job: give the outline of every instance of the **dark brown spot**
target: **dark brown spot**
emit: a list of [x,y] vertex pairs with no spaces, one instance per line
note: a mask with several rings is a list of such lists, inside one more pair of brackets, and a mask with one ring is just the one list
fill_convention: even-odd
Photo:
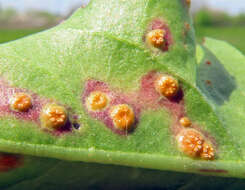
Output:
[[212,83],[210,80],[206,80],[206,84],[209,85],[213,84]]
[[208,65],[209,65],[213,64],[209,61],[206,61],[207,66]]

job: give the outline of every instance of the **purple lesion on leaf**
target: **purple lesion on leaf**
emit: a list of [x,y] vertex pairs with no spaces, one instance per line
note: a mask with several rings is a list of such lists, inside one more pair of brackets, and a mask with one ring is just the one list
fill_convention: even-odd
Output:
[[172,124],[171,131],[172,129],[173,134],[177,135],[177,133],[182,129],[179,125],[179,119],[185,116],[186,115],[184,105],[184,95],[181,85],[177,94],[177,95],[169,99],[162,96],[157,92],[154,86],[154,83],[159,73],[156,71],[152,71],[142,77],[141,84],[140,93],[140,101],[138,101],[142,104],[142,108],[143,107],[154,109],[159,109],[163,108],[167,110],[172,116],[173,119]]
[[[39,118],[40,112],[42,108],[45,104],[49,102],[48,100],[41,98],[36,94],[26,89],[17,88],[9,85],[6,81],[2,80],[0,82],[0,98],[1,96],[0,103],[0,115],[3,116],[10,115],[22,120],[33,121],[31,122],[39,123]],[[26,93],[30,95],[32,100],[32,108],[25,112],[20,112],[12,110],[10,106],[10,99],[17,93]]]
[[[40,114],[44,106],[51,103],[53,103],[56,101],[49,99],[40,97],[39,95],[29,90],[12,86],[6,81],[2,78],[0,81],[0,98],[1,96],[0,103],[0,116],[3,117],[11,116],[17,118],[17,119],[32,122],[41,127],[40,116]],[[31,98],[32,104],[31,108],[26,111],[17,111],[12,109],[10,103],[11,98],[17,93],[23,93],[28,94]],[[64,133],[69,132],[72,130],[72,123],[70,119],[68,119],[65,125],[60,128],[53,131],[49,131],[50,132],[55,135],[59,135]],[[48,131],[48,130],[43,129],[45,130],[43,131]]]
[[[133,132],[137,125],[139,121],[140,117],[142,111],[148,109],[152,109],[156,110],[164,107],[165,108],[178,118],[182,117],[185,113],[184,114],[183,97],[183,92],[180,86],[179,91],[176,96],[170,99],[161,96],[156,90],[154,84],[159,74],[157,71],[152,71],[141,77],[140,89],[136,91],[128,93],[127,94],[123,93],[118,89],[112,89],[104,82],[96,80],[90,79],[86,81],[85,88],[82,96],[82,100],[83,104],[90,116],[101,121],[109,128],[114,132],[118,134],[125,135],[129,132]],[[110,116],[110,111],[111,107],[115,105],[119,105],[120,104],[126,104],[132,107],[135,114],[135,121],[134,126],[131,131],[125,131],[119,130],[114,127],[113,121]],[[92,92],[101,92],[106,94],[109,100],[109,105],[104,109],[95,111],[88,108],[87,104],[87,100]]]
[[[171,130],[174,136],[177,136],[182,130],[186,130],[186,128],[180,125],[180,119],[187,116],[186,109],[185,111],[184,91],[181,85],[181,83],[178,92],[175,96],[171,98],[167,98],[162,96],[156,91],[154,83],[159,75],[160,74],[156,71],[150,71],[150,72],[143,76],[141,80],[141,87],[139,92],[138,101],[139,104],[142,109],[161,109],[163,108],[169,112],[172,117],[172,119]],[[218,147],[214,137],[213,137],[207,132],[201,129],[201,127],[197,124],[193,122],[192,122],[191,126],[187,128],[192,128],[199,132],[204,136],[207,141],[208,142],[212,142],[212,144],[215,148],[217,152]]]
[[[107,84],[101,81],[91,79],[86,82],[84,92],[82,96],[82,100],[83,104],[90,116],[96,119],[101,121],[110,129],[114,132],[120,135],[126,135],[129,133],[134,131],[138,123],[140,115],[141,110],[139,106],[134,100],[136,96],[132,95],[127,95],[120,92],[116,90],[112,90]],[[129,130],[123,131],[125,130],[120,130],[114,127],[114,124],[112,119],[110,116],[110,109],[115,105],[120,105],[118,104],[123,104],[130,105],[135,115],[135,118],[133,126]],[[89,110],[86,104],[87,99],[92,92],[96,92],[97,91],[102,92],[106,94],[109,98],[109,102],[105,109],[100,110],[96,111]]]
[[138,101],[140,105],[142,105],[143,108],[158,108],[158,104],[157,103],[160,97],[159,93],[155,90],[155,86],[154,84],[157,78],[157,72],[155,71],[151,71],[145,75],[141,78],[141,85],[140,90],[138,94]]
[[168,51],[170,47],[173,43],[173,40],[171,32],[169,27],[167,23],[160,18],[155,18],[149,25],[147,29],[146,33],[143,37],[143,41],[146,42],[147,42],[147,36],[151,31],[155,31],[158,30],[163,31],[163,35],[162,44],[157,47],[159,49],[164,52]]
[[[96,80],[90,79],[86,81],[85,86],[82,97],[82,102],[87,111],[91,117],[103,122],[106,126],[114,132],[120,135],[126,135],[129,133],[134,131],[140,121],[140,116],[143,111],[148,109],[153,110],[158,110],[162,109],[167,110],[170,114],[172,119],[171,130],[174,137],[177,137],[182,131],[187,129],[180,124],[181,118],[188,116],[185,109],[184,92],[183,88],[181,83],[179,84],[178,80],[173,77],[171,78],[177,80],[178,84],[177,93],[172,95],[174,96],[170,98],[163,95],[162,91],[158,91],[158,83],[159,76],[165,76],[168,80],[170,75],[165,73],[160,73],[156,71],[151,71],[144,75],[143,75],[140,81],[140,86],[139,90],[133,91],[128,93],[124,93],[119,89],[113,89],[109,87],[109,85],[104,82]],[[115,106],[115,105],[125,104],[131,106],[135,115],[135,121],[134,126],[132,131],[127,131],[120,130],[116,128],[111,117],[110,112],[111,107]],[[88,100],[90,96],[94,92],[99,92],[104,93],[108,97],[109,101],[108,105],[102,109],[96,110],[91,110],[88,104]],[[188,126],[188,129],[192,129],[199,132],[205,139],[207,143],[211,142],[217,151],[217,145],[214,138],[207,132],[203,130],[195,123],[191,121],[191,126]],[[164,83],[168,86],[164,86],[165,90],[169,90],[168,88],[172,89],[172,85],[176,83]]]
[[[143,106],[153,107],[158,108],[159,106],[166,106],[166,105],[170,106],[170,107],[167,108],[171,110],[171,106],[172,105],[173,107],[177,105],[181,105],[182,100],[183,102],[184,94],[182,88],[180,87],[176,95],[170,98],[166,98],[161,96],[156,90],[155,88],[155,84],[154,84],[159,75],[160,74],[156,71],[150,71],[150,72],[143,76],[141,80],[141,86],[138,99],[139,99],[139,101],[142,105]],[[164,104],[165,102],[167,104],[165,105]]]

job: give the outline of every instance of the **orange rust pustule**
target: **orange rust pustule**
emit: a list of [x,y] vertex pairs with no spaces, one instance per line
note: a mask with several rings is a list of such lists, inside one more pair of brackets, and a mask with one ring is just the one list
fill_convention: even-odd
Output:
[[55,104],[49,104],[45,106],[42,111],[40,117],[42,127],[49,129],[58,129],[64,126],[65,126],[66,123],[68,119],[68,115],[66,109],[62,106]]
[[[85,88],[82,95],[82,101],[83,105],[87,108],[86,110],[91,117],[104,123],[104,125],[116,134],[126,136],[132,133],[137,127],[141,113],[141,111],[142,107],[137,98],[137,92],[132,92],[127,94],[117,90],[109,87],[109,85],[104,82],[96,80],[90,79],[85,83]],[[87,104],[87,100],[91,93],[97,91],[105,93],[109,99],[108,105],[103,109],[101,110],[95,111],[89,110],[86,104]],[[120,120],[122,124],[118,124],[116,123],[120,121],[115,119],[113,121],[112,112],[113,108],[121,104],[123,105],[127,105],[133,112],[134,116],[133,123],[131,118],[126,122],[123,125],[123,120]],[[114,116],[116,119],[115,115]]]
[[204,142],[202,152],[200,153],[200,157],[205,160],[214,160],[215,158],[215,151],[213,147],[214,146],[209,143]]
[[10,106],[12,110],[21,112],[25,112],[29,110],[32,106],[32,100],[30,96],[28,94],[24,93],[16,93],[10,100]]
[[177,141],[179,149],[184,153],[189,156],[195,158],[199,157],[200,153],[201,153],[203,148],[204,138],[197,130],[191,129],[185,129],[180,132],[177,137]]
[[183,117],[181,118],[180,118],[179,122],[181,126],[185,127],[189,127],[193,124],[192,123],[188,117]]
[[179,86],[178,81],[171,76],[167,75],[160,75],[155,82],[155,87],[156,91],[160,93],[162,95],[167,98],[172,98],[177,95],[179,88]]
[[110,115],[113,121],[114,125],[117,129],[129,131],[134,123],[135,119],[135,115],[131,107],[125,104],[120,104],[112,107],[110,111]]
[[17,168],[21,165],[22,161],[22,157],[18,155],[7,154],[5,153],[0,153],[0,172],[7,172],[9,171]]
[[102,92],[98,91],[95,91],[91,93],[87,99],[86,103],[89,110],[94,111],[99,111],[105,108],[108,104],[109,99],[108,98],[106,94]]
[[143,35],[143,40],[144,42],[152,47],[157,48],[163,52],[165,52],[169,50],[169,48],[173,43],[173,41],[170,29],[168,25],[160,18],[155,18],[149,25],[144,36]]
[[159,48],[165,44],[165,39],[166,31],[162,29],[156,29],[154,30],[153,30],[149,32],[148,33],[146,36],[146,41],[148,44],[157,48]]

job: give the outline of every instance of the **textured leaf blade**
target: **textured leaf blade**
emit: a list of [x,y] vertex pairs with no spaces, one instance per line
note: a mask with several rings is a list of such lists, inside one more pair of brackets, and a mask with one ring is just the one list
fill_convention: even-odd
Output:
[[[155,0],[143,1],[125,1],[108,0],[109,7],[104,8],[105,2],[97,0],[84,9],[79,11],[69,20],[54,29],[17,41],[6,44],[0,46],[0,52],[1,74],[12,86],[30,90],[43,98],[53,99],[67,105],[78,115],[81,126],[80,130],[75,130],[63,136],[56,136],[40,129],[37,123],[15,119],[10,115],[0,120],[0,147],[2,151],[71,160],[93,162],[185,172],[204,173],[215,175],[242,177],[241,173],[237,172],[239,167],[243,167],[242,163],[237,164],[236,160],[242,160],[242,152],[229,130],[223,127],[222,123],[208,100],[204,98],[195,86],[196,70],[194,51],[195,47],[192,30],[186,33],[185,22],[191,23],[188,17],[186,8],[178,0],[160,1]],[[165,106],[155,109],[149,106],[143,107],[137,128],[133,133],[124,137],[114,133],[106,127],[104,123],[92,117],[87,112],[85,106],[81,100],[88,80],[92,78],[109,86],[114,91],[122,96],[125,94],[133,99],[134,103],[139,103],[134,98],[136,94],[141,92],[142,77],[146,76],[153,71],[171,74],[179,80],[184,94],[184,101],[180,104],[176,103],[167,110]],[[214,161],[208,161],[194,160],[182,154],[177,148],[174,135],[171,127],[176,123],[177,113],[186,114],[204,131],[216,140],[218,147],[218,158]],[[152,18],[165,18],[171,32],[174,42],[168,52],[151,51],[142,39]],[[127,14],[117,14],[121,4],[123,6],[122,11],[128,10]],[[174,106],[185,110],[175,113]],[[133,27],[128,23],[129,21],[133,23]],[[153,105],[158,105],[154,101]]]
[[[223,97],[226,96],[225,101],[221,104],[213,102],[213,103],[218,114],[223,121],[223,124],[232,135],[234,138],[236,143],[241,147],[244,145],[244,140],[243,136],[244,132],[244,118],[245,106],[244,90],[245,88],[244,83],[244,79],[243,74],[245,70],[244,66],[245,62],[245,58],[243,54],[230,45],[225,42],[207,38],[205,42],[204,46],[208,48],[212,53],[220,62],[226,71],[224,72],[229,73],[224,80],[220,82],[219,86],[225,85],[223,83],[228,85],[226,89],[229,91],[229,96],[223,91],[222,93]],[[203,56],[198,55],[199,59]],[[241,148],[242,153],[243,152],[243,148]],[[201,83],[200,86],[204,86]],[[201,50],[199,53],[202,54]],[[228,90],[233,89],[230,91]]]

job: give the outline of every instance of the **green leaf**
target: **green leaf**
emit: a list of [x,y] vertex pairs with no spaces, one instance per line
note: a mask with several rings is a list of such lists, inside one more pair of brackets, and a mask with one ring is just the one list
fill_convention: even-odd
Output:
[[[205,41],[204,47],[198,46],[197,57],[199,61],[197,83],[200,88],[206,97],[210,99],[215,110],[222,122],[224,127],[230,134],[237,146],[239,146],[242,154],[242,159],[237,160],[237,164],[242,166],[239,167],[237,172],[241,171],[243,167],[244,153],[244,144],[245,142],[243,136],[244,132],[244,120],[245,106],[244,91],[245,87],[244,83],[245,59],[244,55],[230,45],[228,43],[208,38]],[[211,65],[205,64],[208,60],[212,63]],[[210,84],[206,84],[206,80],[210,80]],[[213,71],[207,72],[204,70],[210,70],[213,69]],[[205,48],[209,49],[205,53]]]
[[[205,46],[197,48],[197,56],[200,63],[196,65],[194,34],[186,5],[180,0],[127,0],[94,0],[85,9],[80,9],[69,19],[60,25],[50,30],[19,40],[1,45],[0,50],[1,95],[0,106],[0,151],[73,161],[79,161],[173,171],[194,173],[243,178],[244,156],[242,133],[243,99],[242,63],[245,57],[229,46],[217,41],[207,40]],[[188,116],[193,123],[192,127],[204,135],[205,142],[212,142],[215,152],[215,159],[211,161],[196,159],[187,156],[178,149],[176,139],[179,134],[187,129],[180,126],[179,120],[182,116]],[[51,103],[62,105],[69,114],[68,128],[51,131],[43,128],[40,117],[43,109]],[[135,115],[135,129],[131,131],[121,131],[115,128],[110,115],[110,111],[116,104],[128,104],[132,109]],[[180,89],[174,99],[163,98],[155,89],[154,80],[160,73],[170,75],[179,81]],[[9,103],[14,93],[19,91],[27,93],[33,98],[33,106],[29,111],[21,113],[9,110]],[[86,101],[91,90],[102,90],[110,99],[108,107],[99,112],[89,111]],[[145,42],[146,35],[159,23],[166,33],[165,40],[168,45],[168,49],[154,48]],[[210,68],[206,68],[206,59],[212,63]],[[233,64],[238,64],[240,68],[236,71]],[[213,88],[206,85],[208,79]]]
[[[90,190],[95,189],[140,189],[144,190],[149,189],[188,190],[196,189],[201,190],[209,189],[213,190],[217,189],[234,190],[232,189],[241,190],[245,188],[244,179],[227,178],[210,176],[205,176],[193,174],[187,174],[174,172],[170,172],[148,169],[143,169],[137,168],[108,165],[89,163],[76,162],[62,161],[58,160],[25,156],[26,167],[23,167],[19,169],[8,173],[1,174],[1,179],[7,183],[7,185],[0,185],[1,189],[6,190],[25,190],[29,188],[43,190],[53,190],[60,189],[62,190],[71,189],[75,190],[86,189]],[[7,176],[12,176],[12,179],[5,180]]]

